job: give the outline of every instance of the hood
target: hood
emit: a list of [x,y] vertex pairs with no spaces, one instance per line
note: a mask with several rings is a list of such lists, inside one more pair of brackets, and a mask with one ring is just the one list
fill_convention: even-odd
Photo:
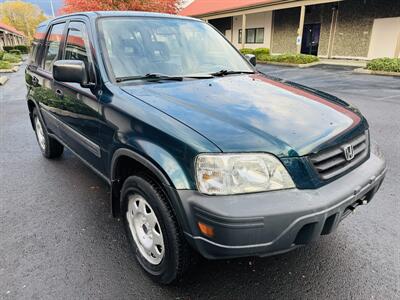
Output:
[[261,74],[247,74],[196,80],[185,80],[181,82],[164,82],[125,86],[120,87],[126,92],[146,102],[185,124],[205,137],[215,144],[224,152],[269,152],[279,156],[299,156],[307,154],[361,123],[362,117],[349,109],[340,101],[328,100],[315,93],[285,82],[267,77]]

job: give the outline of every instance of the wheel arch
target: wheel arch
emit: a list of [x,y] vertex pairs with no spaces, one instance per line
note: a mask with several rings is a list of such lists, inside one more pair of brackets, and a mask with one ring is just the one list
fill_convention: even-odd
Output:
[[43,119],[40,110],[37,103],[33,100],[34,99],[29,98],[27,99],[27,103],[29,114],[30,119],[32,128],[34,129],[33,118],[33,110],[36,108],[38,114],[40,119],[44,124]]
[[160,186],[166,194],[169,204],[173,210],[178,222],[182,227],[183,231],[189,228],[184,211],[184,209],[177,193],[173,182],[170,177],[161,170],[161,168],[142,155],[136,152],[126,148],[119,148],[114,153],[111,162],[110,176],[111,182],[111,194],[110,192],[112,213],[114,217],[120,217],[122,212],[121,213],[122,200],[120,192],[124,181],[126,178],[136,173],[146,173],[152,176],[152,177]]

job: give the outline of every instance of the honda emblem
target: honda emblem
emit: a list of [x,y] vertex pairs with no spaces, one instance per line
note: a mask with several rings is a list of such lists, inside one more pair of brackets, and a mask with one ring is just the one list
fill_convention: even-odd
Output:
[[355,155],[353,146],[350,144],[351,145],[346,145],[343,150],[345,157],[347,161],[351,161],[354,157]]

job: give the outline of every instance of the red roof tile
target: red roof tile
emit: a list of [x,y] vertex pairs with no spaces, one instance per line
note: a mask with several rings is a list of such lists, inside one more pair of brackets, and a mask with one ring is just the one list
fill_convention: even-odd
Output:
[[3,29],[14,33],[18,35],[25,36],[23,32],[19,31],[14,27],[10,25],[0,22],[0,29]]
[[189,5],[180,12],[180,15],[189,16],[196,16],[205,14],[212,13],[220,12],[244,7],[257,5],[262,4],[267,4],[272,2],[276,2],[278,0],[196,0]]

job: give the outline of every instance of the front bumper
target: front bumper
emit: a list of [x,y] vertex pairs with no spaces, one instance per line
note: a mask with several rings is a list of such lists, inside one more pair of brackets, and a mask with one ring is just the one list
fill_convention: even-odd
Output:
[[[386,162],[372,153],[370,158],[364,163],[352,171],[338,179],[318,189],[312,190],[302,190],[294,189],[242,195],[222,196],[207,196],[191,190],[182,190],[178,191],[186,216],[190,231],[185,232],[188,242],[205,257],[213,259],[246,256],[265,256],[285,252],[315,240],[322,234],[328,234],[335,230],[342,219],[359,204],[368,203],[380,187],[386,172]],[[213,227],[214,237],[203,236],[198,227],[198,221]]]

